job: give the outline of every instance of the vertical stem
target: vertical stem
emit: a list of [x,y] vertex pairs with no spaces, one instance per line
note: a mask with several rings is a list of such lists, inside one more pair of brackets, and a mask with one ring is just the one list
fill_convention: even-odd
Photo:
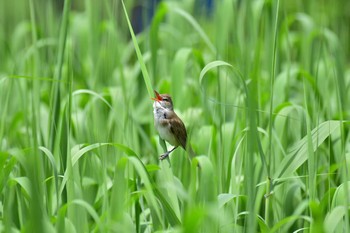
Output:
[[52,113],[50,117],[51,126],[49,127],[50,133],[50,138],[49,147],[53,152],[56,135],[56,128],[59,122],[60,100],[60,83],[62,79],[62,68],[63,64],[67,33],[68,29],[68,23],[71,0],[65,0],[64,5],[62,22],[59,35],[58,48],[58,53],[57,62],[54,75],[55,80],[52,85],[52,95],[51,99]]
[[[274,91],[274,84],[276,73],[276,62],[277,46],[278,28],[279,6],[279,0],[277,0],[275,11],[276,11],[274,29],[273,53],[272,66],[272,72],[270,82],[270,93],[271,91],[270,102],[269,115],[270,119],[273,119],[273,111],[274,103],[273,105]],[[268,196],[271,190],[270,189],[271,185],[270,185],[272,176],[271,178],[270,176],[271,172],[270,169],[270,165],[272,162],[272,155],[273,151],[272,140],[273,136],[272,134],[273,126],[273,122],[270,122],[269,133],[269,144],[268,161],[266,164],[267,166],[268,180],[266,188],[266,195]],[[266,198],[265,207],[265,219],[267,224],[270,225],[270,221],[271,221],[269,217],[270,207],[271,204],[269,199],[270,198]]]
[[[31,136],[30,138],[32,149],[29,153],[30,153],[30,157],[27,161],[27,169],[28,177],[31,183],[31,192],[32,194],[29,206],[30,210],[29,226],[28,231],[39,232],[45,232],[45,220],[47,220],[46,212],[44,206],[43,179],[43,175],[42,173],[43,169],[42,162],[39,157],[40,156],[38,148],[38,140],[40,131],[38,129],[38,124],[40,116],[39,111],[40,94],[39,81],[34,79],[29,82],[31,94],[31,115]],[[34,4],[33,0],[29,0],[29,6],[32,30],[32,38],[34,49],[34,53],[32,66],[32,75],[37,78],[38,75],[39,55],[37,45],[37,26],[35,18],[35,13]]]

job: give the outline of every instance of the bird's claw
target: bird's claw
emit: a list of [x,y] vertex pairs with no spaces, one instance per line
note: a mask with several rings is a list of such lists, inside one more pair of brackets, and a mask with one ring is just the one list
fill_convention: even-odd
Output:
[[163,160],[169,156],[169,153],[165,153],[163,154],[158,158],[161,160]]

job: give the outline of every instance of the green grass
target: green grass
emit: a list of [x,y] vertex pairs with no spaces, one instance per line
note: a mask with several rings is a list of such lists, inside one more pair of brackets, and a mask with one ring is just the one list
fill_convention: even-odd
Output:
[[[94,1],[65,1],[61,7],[56,1],[32,0],[19,2],[0,0],[0,168],[0,232],[251,232],[350,232],[349,211],[350,201],[349,112],[350,63],[349,2],[344,0],[335,3],[323,0],[297,1],[237,1],[231,0],[215,1],[216,6],[210,16],[200,15],[194,1],[164,1],[158,6],[153,20],[142,33],[135,35],[130,23],[134,1]],[[176,111],[186,124],[191,144],[198,155],[190,161],[185,151],[179,148],[172,153],[169,160],[157,160],[164,149],[153,126],[152,89],[173,95]]]

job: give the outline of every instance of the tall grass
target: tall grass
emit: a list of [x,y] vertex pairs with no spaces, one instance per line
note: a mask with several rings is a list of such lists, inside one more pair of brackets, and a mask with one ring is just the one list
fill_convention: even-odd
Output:
[[[133,28],[135,1],[64,1],[62,5],[55,1],[28,1],[20,2],[2,0],[0,11],[0,172],[0,232],[349,232],[349,113],[349,36],[348,27],[350,20],[347,10],[350,6],[346,0],[335,3],[324,1],[238,1],[230,0],[216,1],[211,12],[201,9],[196,1],[162,1],[155,9],[154,16],[141,33],[135,35]],[[186,124],[190,143],[198,155],[191,160],[183,149],[177,149],[172,153],[169,160],[159,161],[158,157],[165,149],[153,126],[152,101],[153,89],[173,96],[176,111]],[[145,18],[149,9],[144,8]]]

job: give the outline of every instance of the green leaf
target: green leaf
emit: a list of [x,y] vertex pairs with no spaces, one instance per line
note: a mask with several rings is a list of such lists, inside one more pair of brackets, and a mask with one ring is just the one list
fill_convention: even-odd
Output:
[[[308,147],[307,136],[304,137],[292,147],[290,148],[287,156],[283,159],[273,177],[280,178],[285,177],[296,171],[308,158]],[[311,138],[313,146],[314,151],[323,143],[325,139],[331,135],[334,132],[339,129],[340,125],[343,124],[341,121],[330,120],[322,123],[311,131]]]
[[[133,156],[137,157],[136,153],[128,147],[124,145],[116,143],[97,143],[90,145],[86,146],[80,145],[75,146],[72,150],[72,167],[74,167],[74,166],[83,155],[95,149],[105,146],[113,146],[121,150],[127,154],[129,156]],[[62,193],[65,186],[69,177],[69,173],[68,170],[66,170],[62,181],[59,193]],[[73,152],[76,148],[80,148],[81,147],[83,148],[79,149],[75,152]]]
[[49,160],[53,170],[54,174],[55,183],[56,195],[57,207],[58,209],[59,203],[59,196],[58,179],[58,170],[55,159],[52,153],[47,148],[40,146],[39,149],[44,152],[44,153],[47,157]]
[[72,96],[83,94],[88,94],[93,96],[99,99],[105,103],[112,111],[113,109],[113,108],[105,98],[99,94],[95,92],[94,91],[81,89],[82,90],[77,90],[73,92]]
[[172,85],[172,92],[175,100],[184,100],[185,96],[175,90],[180,90],[186,87],[185,81],[186,75],[186,66],[187,68],[189,58],[192,52],[192,49],[188,48],[182,48],[176,52],[175,57],[172,63],[171,69]]
[[202,39],[206,44],[210,50],[211,52],[215,54],[216,50],[214,45],[212,43],[209,38],[194,18],[188,13],[180,8],[176,7],[169,7],[169,10],[180,15],[181,16],[191,24],[195,31],[199,34]]
[[341,205],[345,206],[347,205],[349,200],[350,200],[350,181],[346,182],[345,182],[340,185],[335,189],[334,196],[333,196],[331,204],[332,208],[334,208]]
[[100,231],[101,232],[105,232],[104,229],[104,225],[100,220],[99,215],[91,205],[85,201],[80,199],[76,199],[71,202],[71,204],[74,204],[83,207],[90,215],[94,220],[97,225],[97,226]]
[[3,189],[7,183],[8,179],[10,178],[10,174],[13,168],[17,163],[17,160],[7,152],[0,152],[0,191],[1,193]]
[[242,196],[244,195],[236,195],[227,193],[223,193],[218,195],[218,204],[219,208],[221,208],[227,203],[235,198]]
[[28,177],[17,177],[13,178],[9,181],[17,183],[24,191],[25,192],[25,196],[29,197],[30,199],[32,195],[32,185]]
[[157,64],[158,56],[157,52],[159,47],[159,43],[158,39],[159,33],[159,26],[160,24],[163,20],[168,11],[167,6],[164,2],[160,2],[158,6],[155,16],[153,17],[152,24],[150,30],[150,37],[151,57],[153,71],[153,75],[156,76],[157,72]]
[[327,215],[324,222],[324,228],[326,233],[333,233],[340,232],[337,230],[343,229],[345,228],[339,228],[340,224],[340,223],[344,221],[344,216],[346,216],[346,212],[348,208],[344,206],[337,206],[327,214]]
[[122,4],[125,16],[133,42],[134,46],[137,56],[139,62],[141,67],[141,69],[146,87],[149,95],[149,97],[153,97],[153,90],[146,66],[141,52],[135,35],[129,19],[127,11],[123,0],[122,0]]

